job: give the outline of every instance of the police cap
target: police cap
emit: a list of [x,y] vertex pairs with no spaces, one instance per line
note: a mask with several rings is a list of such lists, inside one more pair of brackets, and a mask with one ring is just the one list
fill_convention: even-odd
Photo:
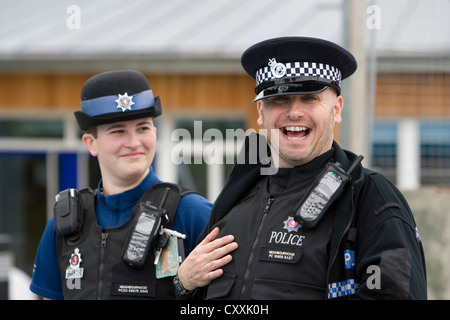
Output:
[[332,86],[340,95],[341,87],[341,81],[354,73],[357,67],[357,62],[352,54],[340,46],[332,42],[316,38],[304,37],[281,37],[263,41],[252,46],[243,53],[241,63],[246,72],[252,77],[256,79],[256,86],[255,90],[256,96],[255,101],[274,96],[292,94],[318,93]]

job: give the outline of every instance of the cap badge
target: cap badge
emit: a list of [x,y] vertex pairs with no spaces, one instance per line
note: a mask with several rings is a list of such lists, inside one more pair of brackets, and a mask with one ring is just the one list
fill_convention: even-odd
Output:
[[271,67],[271,72],[274,77],[278,79],[278,78],[282,78],[286,73],[286,66],[282,63],[280,63],[276,62],[275,58],[270,58],[269,61],[268,65]]
[[117,108],[121,108],[124,113],[126,109],[131,111],[131,106],[135,104],[134,103],[133,100],[132,102],[133,96],[128,96],[128,93],[127,95],[126,91],[124,95],[118,94],[119,98],[114,101],[117,103]]

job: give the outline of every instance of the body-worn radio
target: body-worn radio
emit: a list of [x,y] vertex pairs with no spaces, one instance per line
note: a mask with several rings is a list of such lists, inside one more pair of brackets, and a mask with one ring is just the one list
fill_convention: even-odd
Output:
[[362,160],[364,156],[359,156],[352,164],[347,172],[344,171],[340,163],[330,163],[324,172],[315,182],[310,192],[305,195],[294,210],[295,214],[294,219],[304,228],[308,229],[314,227],[320,220],[325,212],[340,195],[346,183],[351,180],[351,173]]
[[129,265],[138,268],[142,266],[145,263],[147,255],[152,243],[157,237],[160,231],[164,214],[164,210],[153,206],[151,202],[147,201],[141,205],[133,224],[132,230],[128,238],[123,255],[122,260]]

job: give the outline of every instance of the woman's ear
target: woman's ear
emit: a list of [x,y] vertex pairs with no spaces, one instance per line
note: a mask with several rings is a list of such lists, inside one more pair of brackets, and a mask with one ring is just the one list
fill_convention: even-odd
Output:
[[88,133],[84,133],[82,137],[82,140],[83,142],[86,146],[92,156],[96,157],[98,154],[96,149],[95,140],[95,139],[92,134]]

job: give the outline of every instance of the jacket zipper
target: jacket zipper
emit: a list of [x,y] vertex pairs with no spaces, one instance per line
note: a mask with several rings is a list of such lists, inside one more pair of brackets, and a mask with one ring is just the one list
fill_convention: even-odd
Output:
[[274,200],[274,198],[273,197],[269,197],[263,212],[263,215],[257,231],[256,236],[251,249],[246,269],[244,276],[240,299],[248,299],[245,296],[247,289],[247,282],[250,275],[250,270],[253,263],[255,252],[260,241],[260,238],[266,218],[267,215],[272,204]]
[[352,224],[354,215],[355,215],[354,200],[354,187],[352,184],[351,189],[351,197],[352,211],[351,216],[347,225],[340,237],[338,242],[337,249],[332,258],[328,266],[327,279],[326,283],[327,283],[326,295],[325,300],[328,300],[328,293],[329,279],[332,265],[333,265],[336,258],[339,252],[339,249],[341,245],[341,243],[344,237],[350,228]]
[[107,242],[108,233],[103,233],[102,231],[101,238],[100,256],[99,271],[99,279],[98,284],[97,299],[100,300],[102,295],[103,283],[104,262],[104,261]]

